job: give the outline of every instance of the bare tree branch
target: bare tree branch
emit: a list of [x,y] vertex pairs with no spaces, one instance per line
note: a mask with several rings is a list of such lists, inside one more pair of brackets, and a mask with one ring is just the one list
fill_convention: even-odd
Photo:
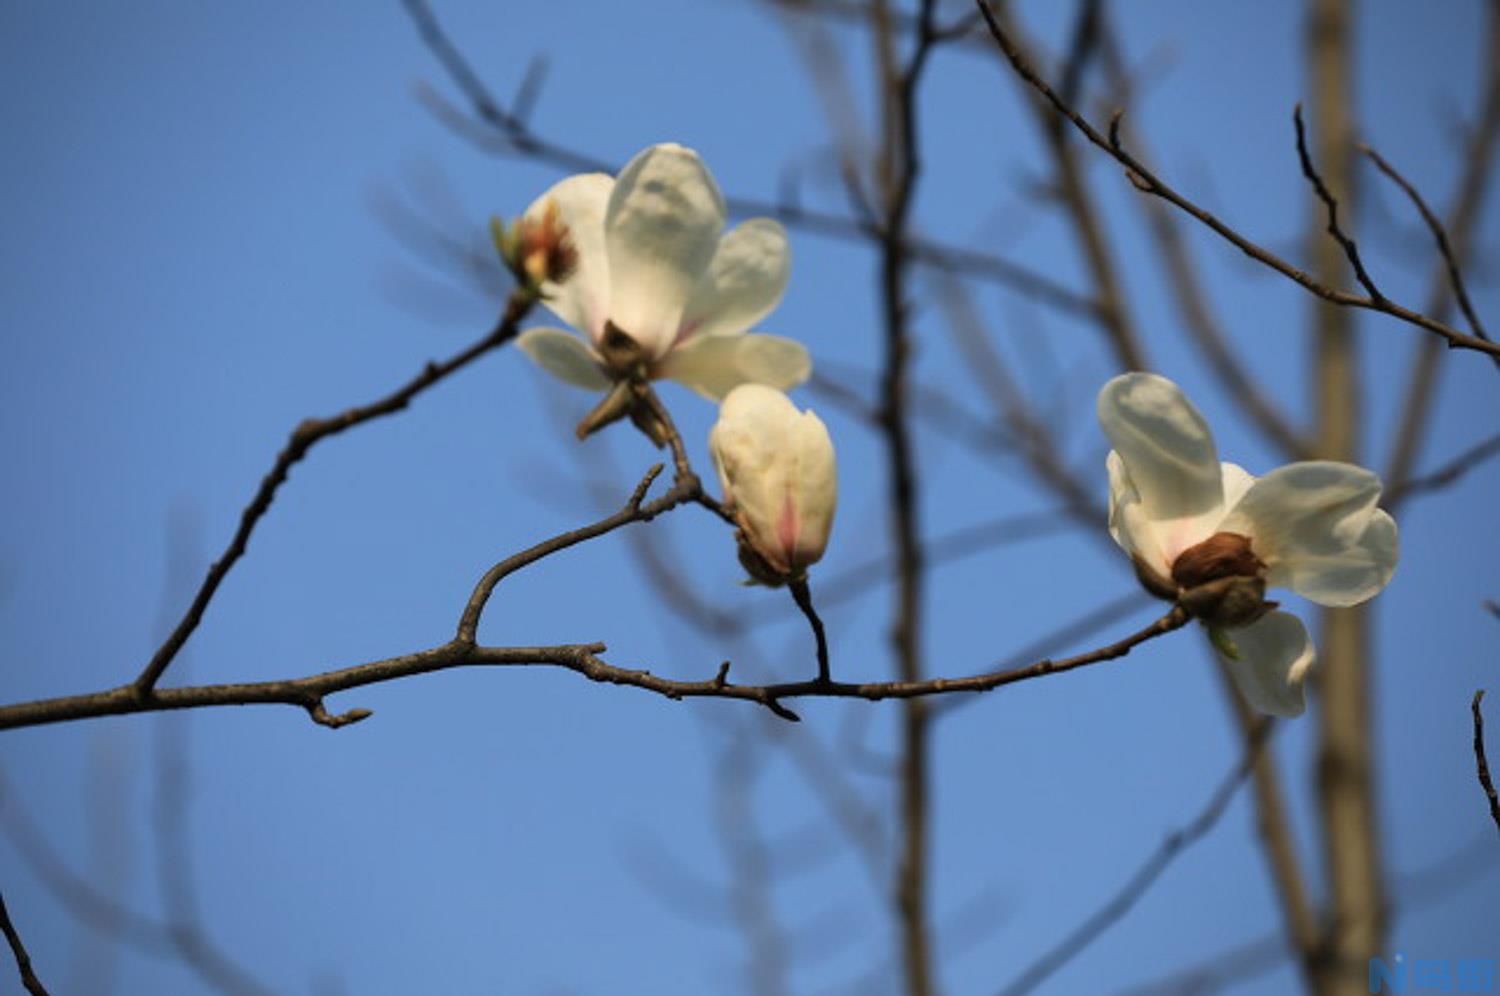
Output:
[[1440,490],[1454,483],[1488,459],[1500,453],[1500,432],[1470,447],[1429,473],[1399,481],[1387,492],[1384,501],[1386,507],[1393,510],[1414,495]]
[[[1042,94],[1031,91],[1027,104],[1035,114],[1055,171],[1056,194],[1061,200],[1094,285],[1101,324],[1121,370],[1146,369],[1144,352],[1125,303],[1124,289],[1105,236],[1103,220],[1060,115]],[[1062,90],[1065,98],[1080,85],[1081,75],[1098,39],[1099,0],[1082,0],[1075,23],[1073,44],[1064,68]],[[1008,6],[1002,6],[997,16],[1005,21],[1018,48],[1031,60]]]
[[[468,102],[483,128],[475,129],[476,122],[431,92],[422,95],[437,119],[488,152],[513,154],[571,171],[616,173],[620,165],[543,139],[513,113],[507,113],[445,33],[425,0],[402,0],[425,42]],[[906,254],[914,261],[939,270],[963,274],[1002,285],[1063,312],[1089,320],[1097,320],[1100,311],[1094,301],[1056,282],[1051,277],[990,253],[933,242],[906,234],[902,240]],[[769,216],[807,233],[863,245],[884,239],[887,234],[865,220],[805,208],[795,204],[728,195],[726,205],[735,216]]]
[[816,679],[769,684],[736,684],[728,681],[727,666],[712,679],[690,682],[663,678],[644,670],[632,670],[611,665],[597,657],[607,649],[603,643],[521,647],[477,647],[457,640],[425,650],[296,679],[158,689],[143,699],[130,684],[105,691],[0,706],[0,730],[27,727],[98,717],[217,706],[278,704],[303,708],[321,725],[337,728],[369,718],[371,710],[355,709],[333,716],[322,705],[325,695],[427,673],[464,667],[552,666],[573,671],[593,681],[639,688],[675,700],[687,698],[720,698],[758,703],[784,719],[799,719],[781,701],[794,698],[916,699],[961,692],[981,692],[1124,657],[1141,644],[1183,627],[1189,617],[1176,607],[1150,625],[1108,646],[1067,658],[1040,660],[1026,666],[961,677],[905,681],[863,682],[823,682]]
[[[1319,666],[1313,678],[1320,702],[1316,759],[1316,798],[1327,900],[1316,958],[1306,961],[1317,993],[1342,996],[1365,992],[1367,961],[1383,950],[1388,927],[1376,786],[1372,705],[1371,629],[1367,607],[1325,607],[1320,611]],[[1310,0],[1304,24],[1304,45],[1316,151],[1326,173],[1326,206],[1336,197],[1351,217],[1357,204],[1356,163],[1353,147],[1356,25],[1352,0]],[[1316,301],[1309,315],[1317,456],[1327,460],[1358,461],[1365,422],[1355,327],[1357,312]],[[1352,241],[1320,238],[1320,231],[1338,228],[1331,210],[1325,227],[1315,209],[1308,216],[1307,236],[1315,277],[1330,285],[1345,280],[1348,268],[1359,269]],[[1305,157],[1305,137],[1299,129],[1299,147]]]
[[1324,206],[1327,214],[1326,232],[1340,246],[1358,281],[1374,302],[1383,302],[1387,299],[1377,288],[1365,267],[1355,240],[1344,231],[1338,221],[1338,201],[1317,169],[1308,150],[1301,103],[1294,105],[1293,118],[1296,140],[1296,149],[1303,174]]
[[1485,752],[1483,729],[1484,722],[1481,707],[1485,691],[1481,689],[1475,692],[1471,704],[1473,727],[1473,749],[1475,754],[1477,779],[1487,798],[1490,814],[1498,829],[1500,829],[1500,800],[1491,777]]
[[1109,138],[1099,132],[1080,113],[1067,103],[1034,71],[999,23],[985,0],[976,0],[993,36],[1017,72],[1036,89],[1092,143],[1126,167],[1128,179],[1141,191],[1164,199],[1205,225],[1251,258],[1280,273],[1321,299],[1336,305],[1379,312],[1442,337],[1450,347],[1472,350],[1491,356],[1500,356],[1500,345],[1460,331],[1443,322],[1400,305],[1386,298],[1367,297],[1331,287],[1244,236],[1212,214],[1177,192],[1124,148],[1118,133],[1118,116],[1111,122]]
[[[1486,40],[1479,64],[1487,67],[1476,101],[1481,109],[1470,133],[1462,159],[1463,165],[1444,228],[1448,234],[1454,260],[1462,266],[1470,251],[1471,235],[1480,218],[1484,201],[1497,170],[1493,169],[1494,151],[1500,143],[1500,3],[1490,2],[1488,8]],[[1401,421],[1387,461],[1383,479],[1394,488],[1414,472],[1430,427],[1445,350],[1441,349],[1436,339],[1418,342],[1403,397]],[[1431,315],[1447,314],[1453,299],[1446,261],[1438,261],[1431,279],[1424,310]]]
[[2,895],[0,897],[0,932],[3,932],[15,959],[22,984],[31,996],[49,996],[46,989],[34,972],[30,957],[17,930],[12,922]]
[[240,523],[227,549],[210,569],[183,618],[145,666],[132,687],[141,698],[148,698],[154,687],[201,620],[208,605],[226,575],[244,553],[250,537],[291,470],[317,442],[374,419],[403,410],[416,395],[513,338],[519,330],[519,324],[535,302],[535,295],[519,290],[511,296],[498,323],[487,335],[447,360],[428,363],[420,373],[390,395],[330,417],[306,419],[297,426],[249,504],[241,514]]
[[1358,149],[1371,160],[1383,174],[1396,183],[1414,204],[1433,236],[1448,276],[1451,289],[1472,331],[1481,338],[1490,339],[1474,308],[1466,288],[1457,258],[1442,222],[1433,212],[1417,189],[1381,155],[1368,145],[1360,144]]
[[[884,331],[884,354],[879,409],[889,463],[888,486],[896,564],[896,595],[891,640],[901,678],[908,683],[919,683],[923,674],[922,633],[922,595],[925,578],[924,552],[921,545],[916,470],[907,409],[907,367],[912,348],[905,287],[909,256],[906,233],[922,163],[916,99],[918,87],[935,43],[935,0],[921,0],[917,33],[909,59],[898,68],[888,3],[878,0],[871,9],[884,115],[879,176],[884,212],[880,251],[880,294]],[[929,932],[927,882],[929,802],[929,716],[926,702],[912,698],[903,708],[901,728],[900,822],[902,833],[898,862],[895,903],[901,930],[906,986],[910,996],[929,996],[936,991]]]
[[[1211,307],[1203,279],[1180,226],[1178,213],[1161,198],[1149,197],[1139,199],[1168,278],[1174,301],[1183,323],[1226,392],[1235,399],[1261,433],[1291,459],[1311,459],[1311,448],[1303,432],[1294,427],[1260,388],[1233,349],[1228,333]],[[1115,34],[1105,25],[1100,28],[1103,59],[1117,106],[1125,109],[1128,118],[1135,85],[1125,67]],[[1121,131],[1127,134],[1138,159],[1148,161],[1151,157],[1143,150],[1141,135],[1131,133],[1122,117]]]

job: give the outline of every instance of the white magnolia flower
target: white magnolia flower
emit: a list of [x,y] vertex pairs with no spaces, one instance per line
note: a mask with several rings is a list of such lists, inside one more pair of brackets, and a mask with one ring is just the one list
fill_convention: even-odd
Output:
[[724,490],[725,504],[740,524],[743,540],[760,560],[742,554],[741,561],[757,580],[775,584],[797,576],[822,557],[829,539],[837,498],[835,451],[825,425],[812,411],[802,412],[781,391],[755,383],[736,387],[723,401],[719,417],[710,434],[709,445]]
[[740,383],[755,382],[786,389],[806,380],[811,362],[803,345],[782,337],[745,333],[779,303],[789,278],[790,258],[785,230],[774,219],[754,217],[725,233],[726,205],[715,180],[694,151],[672,143],[642,150],[614,179],[601,173],[575,175],[559,182],[528,208],[520,224],[541,225],[550,216],[562,225],[576,257],[565,281],[541,283],[544,303],[584,337],[556,328],[533,328],[519,337],[518,346],[538,364],[568,383],[596,390],[607,389],[620,373],[642,366],[649,377],[674,379],[717,401]]
[[1132,373],[1113,378],[1100,391],[1097,417],[1113,446],[1107,462],[1110,484],[1109,528],[1113,539],[1136,561],[1139,572],[1157,594],[1175,593],[1216,633],[1214,642],[1250,703],[1263,712],[1292,717],[1304,711],[1303,680],[1316,655],[1302,621],[1261,601],[1265,586],[1287,588],[1323,606],[1352,606],[1375,596],[1389,581],[1398,559],[1397,527],[1391,517],[1377,506],[1382,484],[1373,472],[1349,464],[1326,461],[1299,462],[1280,467],[1257,479],[1235,464],[1219,462],[1214,440],[1202,415],[1172,382],[1154,374]]

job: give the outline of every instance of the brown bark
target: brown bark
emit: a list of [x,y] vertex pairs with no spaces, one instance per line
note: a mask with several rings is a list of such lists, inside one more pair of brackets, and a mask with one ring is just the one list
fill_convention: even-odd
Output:
[[[1314,963],[1314,981],[1319,993],[1367,993],[1367,960],[1381,951],[1385,933],[1384,899],[1370,736],[1369,635],[1365,610],[1324,609],[1320,642],[1321,724],[1317,776],[1322,838],[1328,881],[1328,915],[1320,958]],[[1306,37],[1313,152],[1330,194],[1338,201],[1348,229],[1352,231],[1355,206],[1352,71],[1352,4],[1347,0],[1310,0]],[[1354,461],[1358,455],[1361,405],[1352,311],[1318,302],[1313,313],[1316,450],[1321,458]],[[1313,271],[1322,282],[1341,285],[1351,279],[1346,249],[1324,233],[1323,206],[1314,204],[1310,231]]]

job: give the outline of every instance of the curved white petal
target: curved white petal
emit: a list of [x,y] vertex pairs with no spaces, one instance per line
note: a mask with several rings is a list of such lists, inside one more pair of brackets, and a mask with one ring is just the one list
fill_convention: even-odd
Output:
[[551,205],[555,205],[558,216],[577,255],[577,264],[572,274],[561,284],[549,281],[542,285],[543,303],[562,320],[583,332],[595,343],[601,338],[610,298],[610,274],[604,235],[605,212],[616,180],[605,174],[594,173],[571,176],[561,180],[535,201],[522,216],[527,221],[540,221]]
[[673,143],[648,147],[629,162],[616,179],[605,215],[605,238],[610,268],[611,296],[608,318],[654,356],[662,356],[674,341],[687,301],[715,253],[726,215],[723,198],[713,178],[695,152]]
[[1174,383],[1159,375],[1135,372],[1114,377],[1101,389],[1096,406],[1101,425],[1136,487],[1146,515],[1153,520],[1178,519],[1201,516],[1222,509],[1223,495],[1220,466],[1213,438],[1204,418]]
[[1316,657],[1315,649],[1304,625],[1296,616],[1282,612],[1270,612],[1251,625],[1227,631],[1238,652],[1239,660],[1230,659],[1219,651],[1240,690],[1251,705],[1260,712],[1285,717],[1300,716],[1305,709],[1304,680]]
[[1375,506],[1382,488],[1378,476],[1362,467],[1330,461],[1310,461],[1281,466],[1258,480],[1229,512],[1220,528],[1252,537],[1252,551],[1268,565],[1268,585],[1288,588],[1322,605],[1345,606],[1361,603],[1382,590],[1394,571],[1399,553],[1397,528],[1389,515]]
[[790,252],[785,230],[779,222],[769,218],[754,218],[741,223],[722,237],[707,270],[697,284],[684,311],[677,336],[679,342],[693,337],[745,332],[770,313],[781,300],[790,276]]
[[804,567],[821,559],[827,547],[837,502],[837,475],[833,444],[824,422],[810,409],[800,415],[793,429],[792,451],[796,460],[794,514],[781,520],[782,540],[790,551],[793,568]]
[[1170,566],[1152,523],[1146,515],[1137,489],[1118,452],[1111,450],[1107,458],[1110,492],[1108,527],[1112,538],[1127,554],[1140,559],[1164,577],[1170,575]]
[[534,328],[522,333],[517,340],[517,347],[542,368],[567,383],[590,390],[605,390],[612,383],[601,367],[599,357],[578,336],[557,328]]
[[655,375],[678,381],[712,400],[722,399],[736,386],[747,383],[763,384],[783,391],[804,382],[811,373],[811,360],[806,348],[796,340],[765,334],[747,334],[696,338],[672,350],[655,368]]
[[1224,461],[1220,464],[1223,493],[1223,506],[1225,510],[1233,509],[1257,479],[1241,466],[1230,461]]

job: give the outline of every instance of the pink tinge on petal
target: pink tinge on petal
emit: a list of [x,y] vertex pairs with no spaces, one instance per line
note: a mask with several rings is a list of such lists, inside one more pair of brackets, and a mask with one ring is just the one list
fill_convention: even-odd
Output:
[[702,325],[701,319],[684,320],[679,327],[673,340],[668,350],[674,349],[691,339],[692,337]]
[[1162,547],[1162,553],[1168,572],[1181,554],[1206,539],[1213,533],[1200,517],[1189,517],[1162,524],[1163,528],[1158,533]]
[[599,301],[591,297],[584,305],[588,326],[584,330],[591,343],[598,347],[603,339],[607,317],[605,313],[606,309]]
[[797,549],[797,540],[800,529],[800,519],[790,488],[788,488],[781,513],[776,526],[776,536],[778,544],[784,552],[788,567],[794,562]]

